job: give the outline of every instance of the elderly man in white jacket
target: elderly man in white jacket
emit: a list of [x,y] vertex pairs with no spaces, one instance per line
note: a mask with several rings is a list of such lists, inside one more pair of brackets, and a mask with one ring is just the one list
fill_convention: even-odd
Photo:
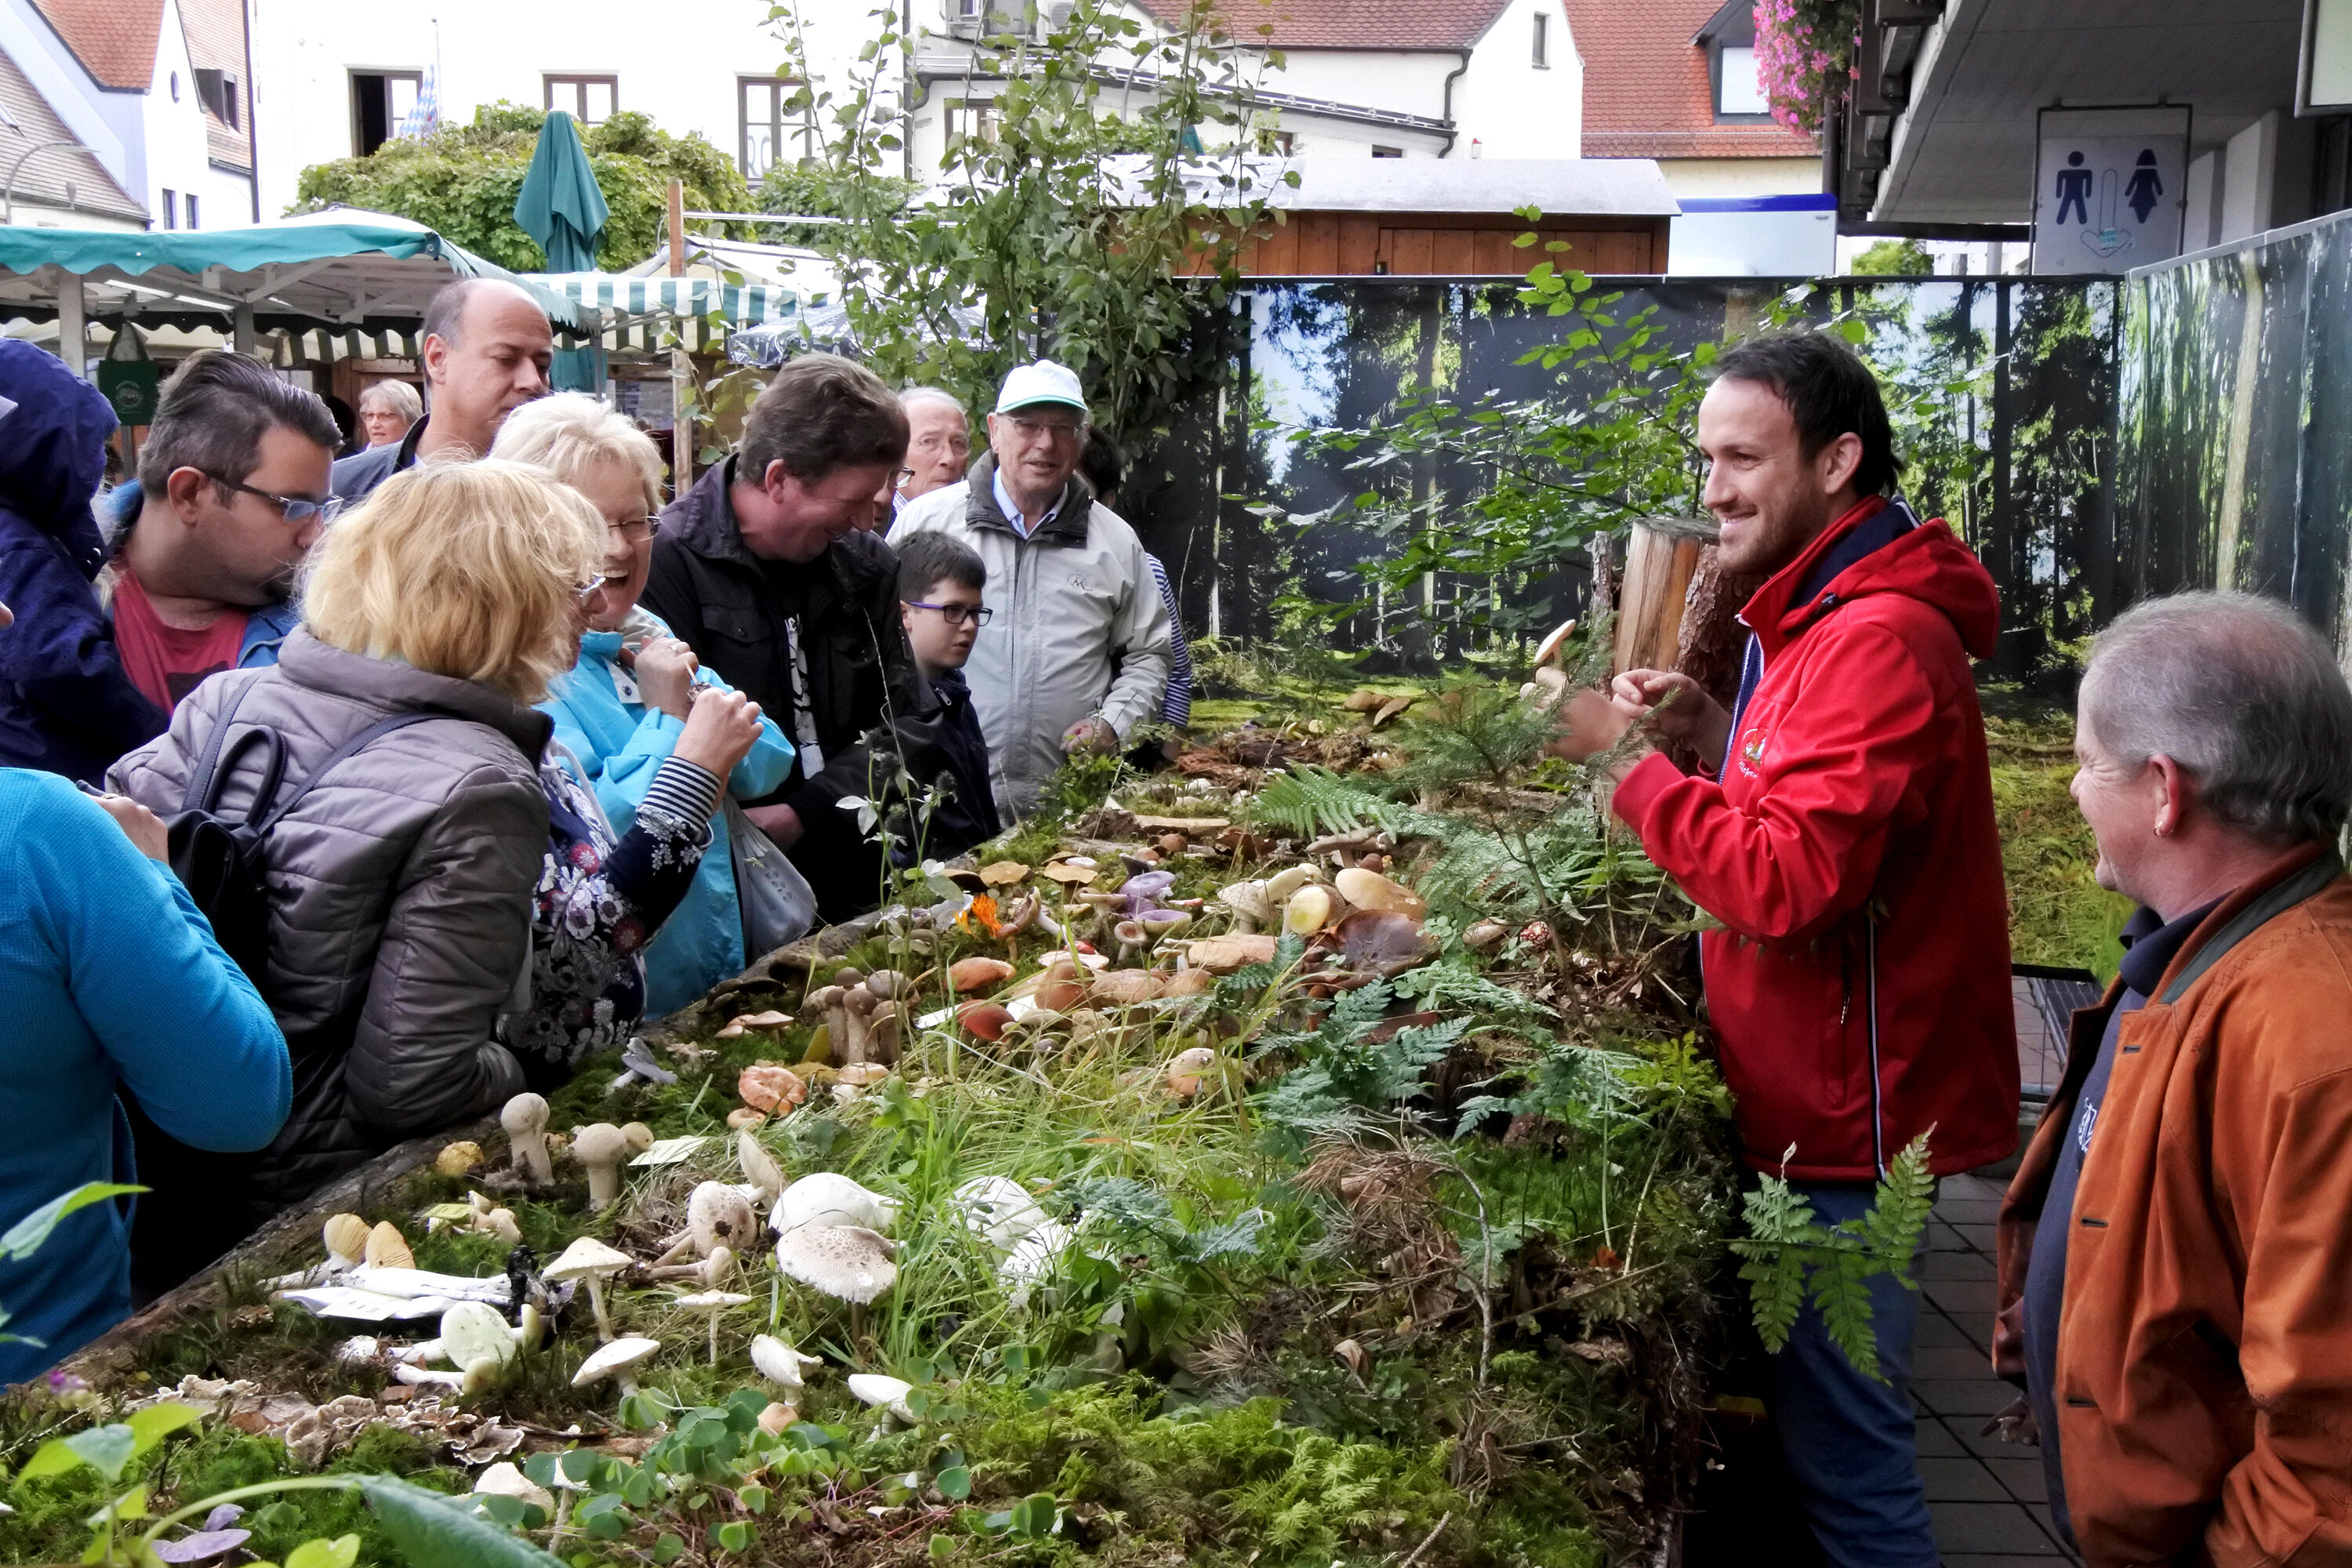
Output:
[[950,533],[974,549],[985,565],[991,619],[979,633],[964,672],[989,748],[996,804],[1007,819],[1028,813],[1063,757],[1087,749],[1108,752],[1124,744],[1131,727],[1157,714],[1172,663],[1170,622],[1137,535],[1127,522],[1097,500],[1076,470],[1087,430],[1087,407],[1077,376],[1061,364],[1040,361],[1010,373],[988,422],[990,450],[972,465],[967,479],[908,502],[890,532],[892,544],[926,529]]

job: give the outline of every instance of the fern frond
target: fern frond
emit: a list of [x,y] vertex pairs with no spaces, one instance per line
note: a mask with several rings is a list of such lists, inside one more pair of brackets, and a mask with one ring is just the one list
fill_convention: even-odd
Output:
[[1261,788],[1252,808],[1257,822],[1283,829],[1295,837],[1313,837],[1347,832],[1373,821],[1378,809],[1388,804],[1385,796],[1358,782],[1315,764],[1293,763]]

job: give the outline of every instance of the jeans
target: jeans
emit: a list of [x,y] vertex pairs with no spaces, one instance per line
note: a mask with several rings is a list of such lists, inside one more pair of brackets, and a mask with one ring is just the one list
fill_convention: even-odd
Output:
[[[1834,1568],[1927,1568],[1939,1561],[1916,1455],[1915,1415],[1908,1394],[1920,1295],[1884,1273],[1868,1280],[1882,1383],[1859,1372],[1830,1338],[1810,1299],[1801,1308],[1784,1350],[1772,1356],[1767,1403],[1790,1473],[1823,1553]],[[1832,1226],[1868,1212],[1874,1189],[1862,1184],[1794,1183],[1823,1225]]]

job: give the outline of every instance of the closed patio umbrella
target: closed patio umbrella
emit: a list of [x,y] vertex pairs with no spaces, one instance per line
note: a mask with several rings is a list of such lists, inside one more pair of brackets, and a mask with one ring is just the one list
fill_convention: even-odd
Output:
[[[558,110],[548,114],[513,212],[517,223],[542,247],[550,273],[594,271],[597,267],[596,248],[610,214],[571,115]],[[557,350],[551,379],[555,389],[603,393],[606,374],[602,342],[593,338],[585,348]]]

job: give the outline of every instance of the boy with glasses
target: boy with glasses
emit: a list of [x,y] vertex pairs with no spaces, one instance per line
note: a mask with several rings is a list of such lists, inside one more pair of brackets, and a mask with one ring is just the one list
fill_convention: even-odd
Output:
[[944,858],[995,837],[1003,828],[992,796],[988,748],[961,672],[980,630],[992,616],[982,600],[987,574],[980,557],[965,544],[943,532],[925,531],[907,540],[898,552],[902,620],[919,669],[945,707],[939,741],[947,766],[947,797],[934,810],[921,848],[926,858]]
[[117,515],[128,520],[116,541],[111,604],[116,641],[131,682],[168,714],[200,681],[222,670],[274,664],[279,646],[299,619],[293,597],[297,571],[342,504],[331,494],[331,473],[341,433],[322,402],[249,356],[214,350],[191,357],[165,385],[140,462],[140,483],[116,492]]

